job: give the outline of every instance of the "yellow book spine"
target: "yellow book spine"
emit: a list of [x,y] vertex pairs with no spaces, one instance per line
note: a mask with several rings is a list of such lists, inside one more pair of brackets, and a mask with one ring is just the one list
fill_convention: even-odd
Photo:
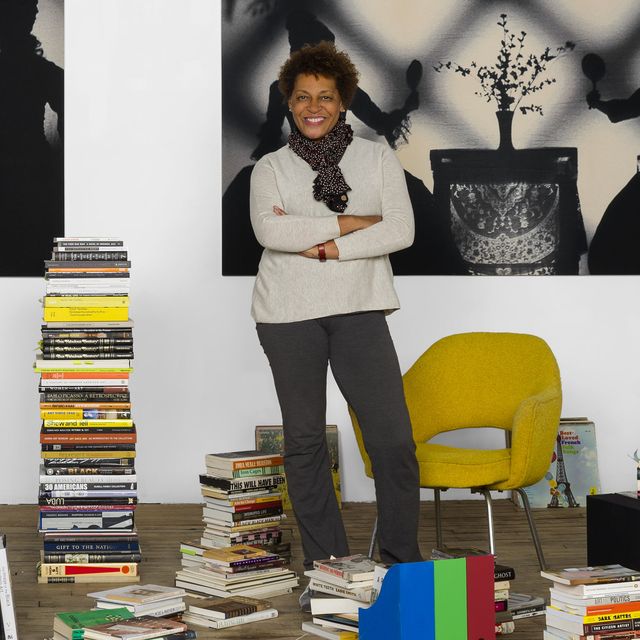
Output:
[[610,622],[618,622],[640,618],[640,610],[633,611],[617,613],[613,613],[594,615],[588,615],[583,617],[583,624],[603,623]]
[[66,459],[81,458],[135,458],[136,452],[134,451],[95,451],[41,451],[40,453],[42,458],[47,459],[62,458]]
[[117,296],[44,296],[44,307],[103,307],[129,307],[129,296]]
[[134,424],[132,419],[82,419],[72,420],[50,419],[46,419],[42,421],[45,428],[51,428],[100,427],[130,427]]
[[45,322],[80,321],[126,321],[129,319],[128,312],[128,307],[117,308],[101,307],[44,307],[43,318]]

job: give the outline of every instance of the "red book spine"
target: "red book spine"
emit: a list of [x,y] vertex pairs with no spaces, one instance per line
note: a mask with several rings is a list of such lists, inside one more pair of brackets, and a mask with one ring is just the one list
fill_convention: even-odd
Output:
[[496,636],[495,629],[494,588],[494,559],[492,555],[466,556],[467,609],[467,640],[495,640]]

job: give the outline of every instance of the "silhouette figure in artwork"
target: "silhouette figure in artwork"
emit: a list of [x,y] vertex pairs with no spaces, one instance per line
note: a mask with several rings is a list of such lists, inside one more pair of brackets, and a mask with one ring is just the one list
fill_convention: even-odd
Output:
[[37,0],[0,0],[0,218],[5,245],[0,255],[0,276],[41,276],[43,271],[43,260],[50,255],[52,236],[64,235],[62,147],[54,148],[48,143],[44,130],[45,107],[47,103],[57,115],[57,126],[61,142],[63,138],[63,70],[44,58],[39,41],[31,33],[38,12]]
[[[249,182],[253,165],[249,165],[239,172],[223,195],[223,275],[256,275],[262,249],[254,238],[249,220]],[[439,237],[441,233],[436,227],[432,195],[421,180],[405,171],[405,175],[416,218],[416,238],[413,246],[390,256],[395,273],[404,275],[438,273],[441,266]],[[359,120],[385,138],[392,149],[406,141],[410,130],[409,114],[419,107],[418,85],[422,77],[422,64],[414,59],[406,69],[406,81],[409,93],[402,106],[389,112],[382,111],[365,91],[359,88],[349,109]],[[259,142],[250,157],[255,160],[286,145],[283,126],[286,119],[291,129],[295,126],[275,81],[270,85],[266,117],[258,132]],[[312,13],[303,9],[295,9],[288,14],[285,22],[291,52],[298,50],[305,44],[316,44],[322,41],[335,42],[335,34]]]
[[[590,245],[588,257],[589,272],[593,274],[631,274],[640,275],[640,252],[637,247],[640,240],[640,173],[636,173],[610,203],[602,216]],[[583,60],[583,71],[593,84],[593,89],[585,96],[590,109],[597,109],[606,115],[613,124],[640,116],[640,88],[627,98],[620,99],[602,100],[595,84],[605,75],[605,65],[603,60],[595,54],[588,54]]]

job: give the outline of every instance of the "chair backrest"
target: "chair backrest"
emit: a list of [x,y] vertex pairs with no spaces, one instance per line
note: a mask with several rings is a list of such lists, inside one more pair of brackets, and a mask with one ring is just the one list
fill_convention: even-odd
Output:
[[549,346],[540,338],[529,334],[477,332],[451,335],[436,342],[419,358],[403,377],[406,397],[416,442],[424,442],[441,432],[470,427],[495,427],[510,430],[515,411],[524,398],[536,395],[551,388],[560,393],[560,376],[556,360]]

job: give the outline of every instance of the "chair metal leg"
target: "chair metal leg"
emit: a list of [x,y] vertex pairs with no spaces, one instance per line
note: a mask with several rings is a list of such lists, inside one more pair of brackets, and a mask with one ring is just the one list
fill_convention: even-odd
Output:
[[490,553],[495,556],[495,545],[493,521],[493,517],[492,498],[489,490],[484,488],[472,490],[472,493],[480,493],[484,496],[487,508],[488,532]]
[[436,547],[440,550],[443,546],[442,526],[441,515],[441,503],[440,488],[434,488],[434,499],[435,513],[436,535]]
[[523,504],[529,525],[533,542],[537,555],[540,568],[544,570],[547,568],[536,526],[532,514],[528,498],[523,488],[517,488],[516,490],[520,496]]
[[376,517],[374,524],[370,543],[368,557],[373,559],[373,555],[375,548],[377,534],[378,524],[378,518]]

